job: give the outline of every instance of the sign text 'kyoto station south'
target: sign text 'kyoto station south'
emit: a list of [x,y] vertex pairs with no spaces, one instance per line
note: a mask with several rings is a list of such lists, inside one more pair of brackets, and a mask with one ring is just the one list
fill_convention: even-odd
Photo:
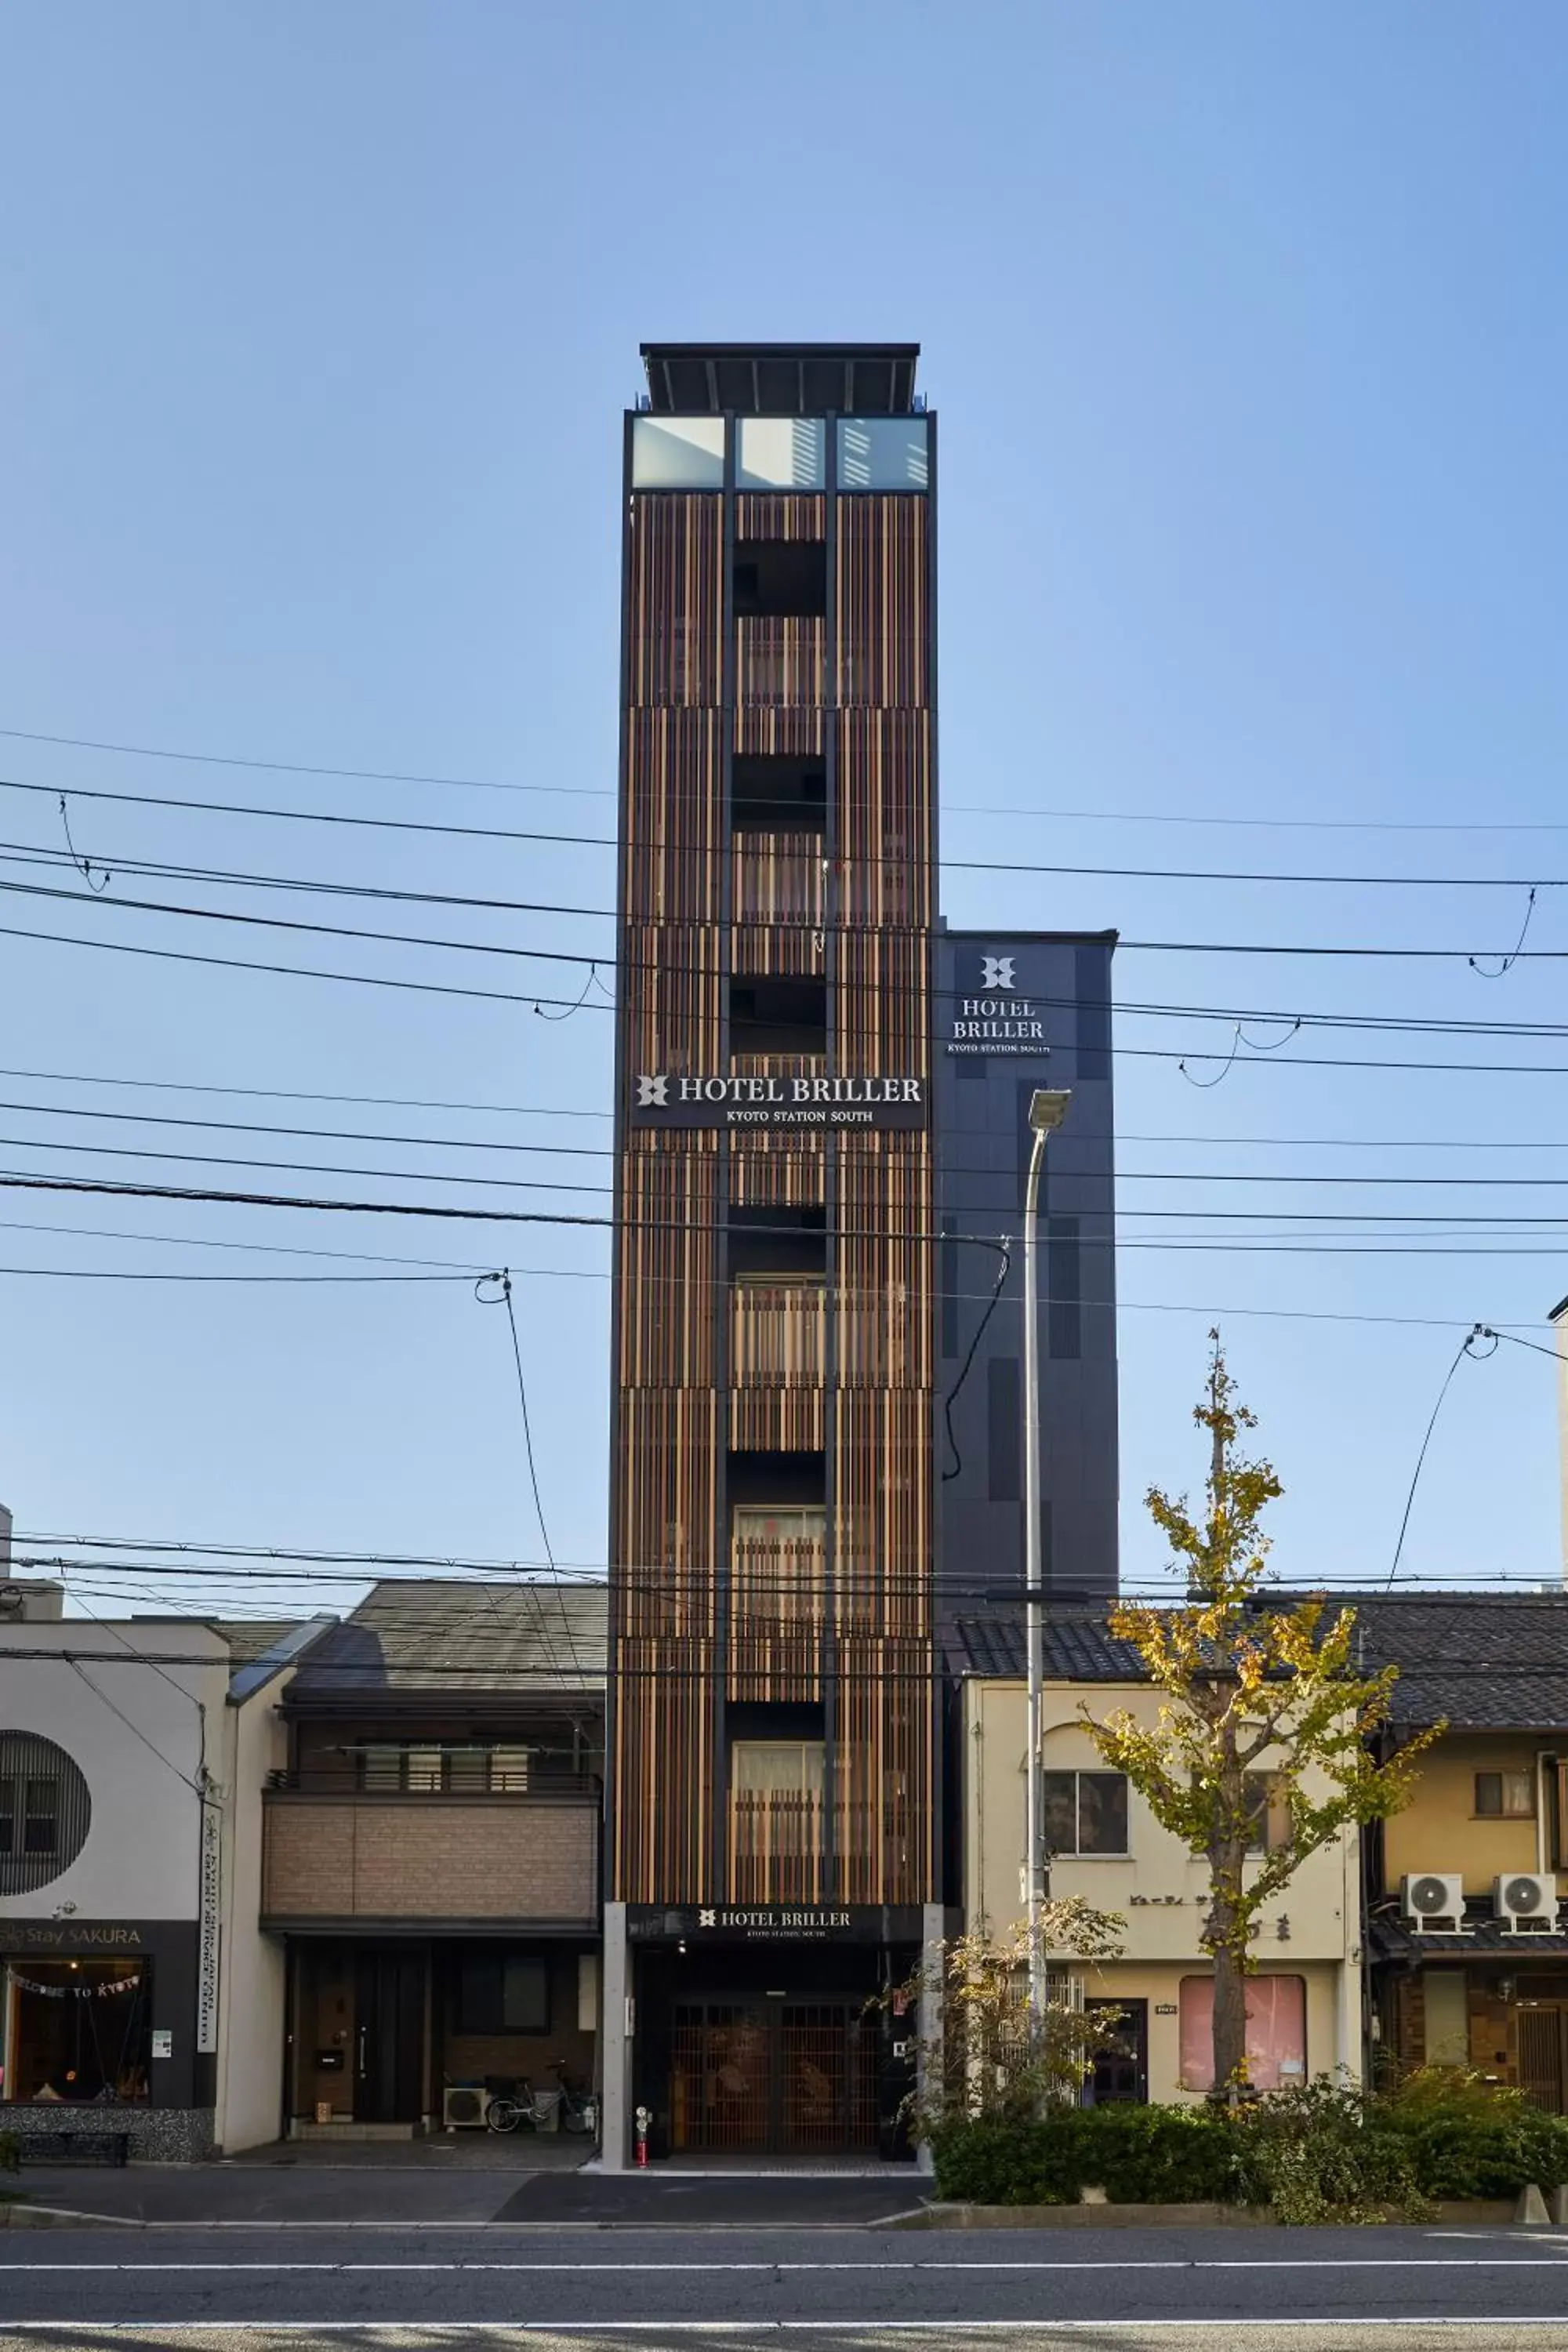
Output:
[[685,1076],[671,1074],[641,1074],[634,1078],[629,1112],[633,1124],[674,1128],[689,1127],[845,1129],[920,1129],[927,1124],[929,1087],[924,1077],[866,1076]]

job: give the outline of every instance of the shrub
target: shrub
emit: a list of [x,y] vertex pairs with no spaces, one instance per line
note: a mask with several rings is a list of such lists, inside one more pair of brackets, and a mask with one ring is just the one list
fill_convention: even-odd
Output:
[[937,2194],[945,2200],[999,2205],[1057,2204],[1077,2202],[1083,2177],[1078,2162],[1077,2130],[1080,2110],[1065,2108],[1036,2120],[956,2122],[940,2125],[930,2135]]
[[20,2168],[22,2158],[22,2141],[15,2133],[0,2131],[0,2172],[16,2172]]
[[1416,2070],[1373,2105],[1381,2125],[1404,2137],[1422,2189],[1431,2197],[1510,2197],[1531,2182],[1549,2189],[1568,2180],[1568,2119],[1548,2115],[1533,2106],[1518,2089],[1495,2084],[1470,2068],[1432,2066]]
[[1240,2184],[1238,2156],[1232,2133],[1222,2116],[1202,2108],[1115,2104],[1084,2111],[1079,2116],[1080,2182],[1101,2184],[1113,2202],[1173,2202],[1235,2200]]
[[1267,2096],[1239,2113],[1233,2123],[1245,2189],[1272,2206],[1279,2221],[1300,2225],[1331,2222],[1373,2222],[1395,2211],[1414,2221],[1427,2218],[1429,2211],[1407,2136],[1394,2130],[1360,2090],[1337,2086],[1324,2076],[1307,2084]]
[[1114,2202],[1173,2202],[1235,2198],[1240,2175],[1233,2137],[1224,2119],[1200,2109],[1117,2105],[1089,2110],[1062,2106],[1029,2122],[982,2121],[942,2125],[931,2137],[938,2194],[945,2200],[988,2204],[1057,2204],[1076,2202],[1086,2185],[1100,2186]]

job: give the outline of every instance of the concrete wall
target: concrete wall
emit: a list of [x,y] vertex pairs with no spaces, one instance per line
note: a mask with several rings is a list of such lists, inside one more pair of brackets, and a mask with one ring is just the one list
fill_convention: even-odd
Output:
[[[1007,1584],[1022,1580],[1024,1559],[1022,1428],[1022,1206],[1029,1155],[1028,1097],[1037,1087],[1071,1089],[1067,1122],[1047,1144],[1039,1203],[1042,1558],[1047,1586],[1100,1595],[1116,1591],[1118,1548],[1118,1439],[1110,945],[1102,940],[964,932],[937,935],[933,1055],[937,1167],[936,1439],[941,1474],[939,1572],[944,1580]],[[958,1475],[946,1423],[946,1401],[984,1317],[999,1263],[994,1250],[961,1240],[963,1234],[1016,1240],[1011,1273],[952,1412]],[[1011,966],[1012,987],[984,987],[987,963]],[[1026,1034],[975,1039],[976,1025]]]
[[219,2146],[228,2153],[269,2142],[280,2137],[286,1997],[286,1957],[282,1938],[263,1935],[259,1926],[262,1879],[263,1790],[267,1774],[288,1762],[288,1738],[278,1708],[294,1675],[292,1668],[274,1677],[250,1698],[228,1708],[224,1780],[226,1825],[224,1931],[222,1942],[216,2132]]
[[262,1916],[274,1919],[375,1918],[595,1920],[597,1910],[597,1808],[586,1801],[424,1796],[315,1797],[279,1793],[266,1798]]
[[[1462,1873],[1467,1895],[1490,1895],[1494,1876],[1502,1872],[1531,1872],[1550,1867],[1551,1857],[1540,1841],[1541,1793],[1538,1781],[1536,1744],[1529,1734],[1447,1734],[1421,1759],[1420,1777],[1411,1805],[1386,1823],[1384,1842],[1385,1892],[1397,1893],[1403,1874],[1416,1872]],[[1503,1819],[1476,1816],[1474,1781],[1477,1771],[1504,1769],[1528,1771],[1536,1795],[1536,1819]],[[1568,1889],[1568,1874],[1562,1875],[1559,1885]]]

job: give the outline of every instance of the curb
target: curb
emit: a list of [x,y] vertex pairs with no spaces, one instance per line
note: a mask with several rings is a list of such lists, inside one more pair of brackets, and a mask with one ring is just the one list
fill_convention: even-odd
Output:
[[[891,2218],[880,2227],[918,2230],[963,2230],[1239,2227],[1286,2228],[1270,2207],[1229,2205],[1211,2202],[1115,2204],[1097,2201],[1057,2206],[984,2206],[934,2201],[918,2212]],[[1514,2225],[1519,2220],[1514,2199],[1437,2200],[1434,2221],[1440,2225]]]
[[0,2204],[0,2229],[46,2230],[67,2228],[138,2228],[143,2226],[137,2221],[120,2216],[95,2214],[74,2210],[18,2203]]

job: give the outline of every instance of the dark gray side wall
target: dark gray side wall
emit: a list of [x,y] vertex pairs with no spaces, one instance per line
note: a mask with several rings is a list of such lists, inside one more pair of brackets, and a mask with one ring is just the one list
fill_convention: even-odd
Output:
[[[1029,1146],[1027,1099],[1036,1087],[1068,1087],[1073,1098],[1064,1125],[1048,1143],[1040,1198],[1039,1310],[1042,1402],[1042,1554],[1047,1588],[1100,1596],[1117,1589],[1118,1446],[1110,940],[939,932],[934,942],[934,1069],[938,1226],[936,1337],[939,1583],[944,1598],[1021,1583],[1024,1561],[1022,1399],[1022,1213]],[[952,1410],[952,1444],[945,1407],[984,1314],[1000,1258],[963,1236],[1014,1242],[1010,1273]],[[1011,1038],[954,1037],[955,1024],[1009,1020],[1026,1034]],[[1011,958],[1014,987],[983,986],[985,961]],[[975,1000],[998,1009],[989,1017],[968,1010]]]

